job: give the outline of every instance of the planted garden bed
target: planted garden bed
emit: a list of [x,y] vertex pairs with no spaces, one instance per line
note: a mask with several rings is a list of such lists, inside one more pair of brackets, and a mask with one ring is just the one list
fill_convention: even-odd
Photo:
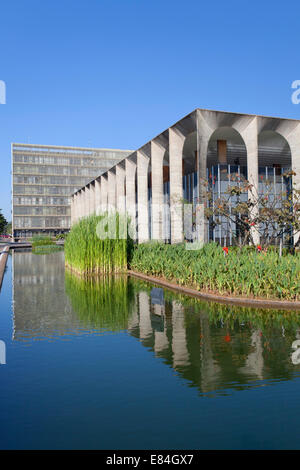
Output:
[[214,243],[207,244],[200,250],[186,250],[184,245],[167,245],[160,243],[148,243],[135,246],[130,264],[132,270],[175,282],[182,286],[188,286],[198,290],[226,295],[243,296],[254,298],[259,298],[289,300],[300,300],[300,254],[291,255],[287,253],[281,257],[274,249],[266,252],[260,251],[255,248],[246,247],[241,250],[232,247],[226,250]]

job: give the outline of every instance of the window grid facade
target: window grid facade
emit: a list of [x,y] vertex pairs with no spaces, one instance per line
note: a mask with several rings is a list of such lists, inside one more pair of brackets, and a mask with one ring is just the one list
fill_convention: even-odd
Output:
[[131,150],[97,149],[50,146],[41,146],[29,144],[22,144],[12,143],[12,228],[14,236],[19,237],[31,236],[35,233],[60,233],[70,230],[70,211],[71,195],[77,190],[116,164],[130,154]]

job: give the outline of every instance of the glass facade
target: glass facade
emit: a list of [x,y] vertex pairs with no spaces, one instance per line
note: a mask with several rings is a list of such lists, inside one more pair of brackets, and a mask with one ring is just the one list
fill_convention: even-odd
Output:
[[[226,164],[218,164],[207,168],[208,191],[210,191],[212,197],[211,201],[206,203],[211,207],[215,207],[215,204],[218,199],[226,200],[228,197],[228,187],[234,185],[240,185],[239,181],[245,181],[248,177],[247,167],[243,166]],[[259,178],[258,186],[259,198],[268,193],[268,198],[271,208],[274,201],[274,208],[280,208],[283,202],[288,196],[292,188],[292,182],[290,177],[286,177],[285,174],[290,171],[290,167],[285,168],[281,167],[270,167],[267,166],[258,168]],[[225,246],[238,244],[238,239],[240,235],[238,225],[233,220],[229,221],[228,217],[220,216],[217,217],[221,223],[216,224],[216,216],[212,216],[209,220],[207,238],[208,240],[217,242]],[[197,172],[183,176],[183,191],[184,201],[193,204],[193,212],[195,215],[196,210],[198,189],[197,187],[198,175]],[[238,196],[232,195],[229,199],[232,207],[234,207],[239,203],[248,201],[248,193],[244,192]],[[168,183],[165,183],[166,189],[165,193],[169,194]],[[264,226],[261,224],[260,228],[262,234]],[[271,230],[267,237],[272,235]],[[193,222],[196,222],[194,215]]]
[[[207,180],[208,184],[207,189],[211,195],[211,201],[206,200],[207,207],[215,208],[216,202],[220,199],[224,200],[228,199],[228,187],[241,184],[239,182],[247,180],[248,176],[247,166],[224,164],[216,164],[207,169]],[[292,179],[285,174],[290,171],[291,167],[270,167],[266,166],[258,168],[259,178],[258,188],[259,198],[268,193],[268,199],[270,203],[270,207],[279,208],[286,199],[292,190]],[[240,229],[237,223],[227,217],[213,215],[209,220],[207,227],[207,240],[216,242],[224,246],[239,244]],[[184,204],[192,204],[191,220],[193,224],[196,224],[196,210],[198,202],[198,173],[194,172],[183,175],[183,198]],[[170,192],[170,181],[164,183],[163,233],[163,240],[169,243],[171,239]],[[238,196],[230,196],[229,200],[233,208],[239,203],[248,201],[248,192],[243,192]],[[149,190],[149,215],[150,237],[152,239],[151,214],[151,203],[152,199],[151,190]],[[283,239],[284,244],[288,246],[289,242],[286,236]],[[262,234],[265,227],[262,223],[259,230]],[[269,229],[267,237],[271,238],[273,232]],[[216,217],[221,222],[216,224]],[[261,240],[263,243],[263,238],[261,235]]]
[[133,151],[127,150],[97,149],[51,146],[41,146],[29,144],[21,144],[13,143],[12,148],[12,222],[14,237],[29,237],[36,233],[49,233],[54,234],[68,231],[70,227],[70,211],[71,195],[77,190],[128,156]]

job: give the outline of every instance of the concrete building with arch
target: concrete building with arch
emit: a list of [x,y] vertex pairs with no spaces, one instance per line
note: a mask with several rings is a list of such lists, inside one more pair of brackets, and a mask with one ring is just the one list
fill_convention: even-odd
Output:
[[[193,215],[184,212],[184,202],[189,202],[192,207],[196,206],[196,224],[197,240],[203,243],[213,240],[223,243],[225,236],[226,244],[234,244],[235,227],[229,231],[221,224],[216,227],[203,215],[207,188],[203,182],[207,180],[216,197],[225,192],[229,174],[242,174],[253,185],[254,193],[263,192],[266,180],[273,180],[275,192],[286,190],[284,172],[292,169],[296,174],[293,178],[293,182],[300,190],[300,121],[296,120],[202,109],[195,110],[146,143],[107,171],[73,194],[71,205],[71,224],[93,213],[117,210],[121,213],[126,213],[131,217],[133,234],[139,242],[158,240],[174,243],[182,242],[185,237],[185,219]],[[255,242],[259,243],[259,234],[252,232]]]

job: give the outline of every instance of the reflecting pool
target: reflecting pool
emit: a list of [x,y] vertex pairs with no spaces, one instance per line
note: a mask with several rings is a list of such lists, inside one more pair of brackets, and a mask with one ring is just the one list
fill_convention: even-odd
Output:
[[251,309],[203,302],[159,288],[151,284],[123,276],[84,281],[64,271],[64,252],[42,255],[17,251],[10,256],[0,295],[0,339],[6,346],[6,364],[0,364],[0,386],[1,448],[32,449],[90,449],[266,449],[299,448],[300,397],[300,315],[296,312]]

